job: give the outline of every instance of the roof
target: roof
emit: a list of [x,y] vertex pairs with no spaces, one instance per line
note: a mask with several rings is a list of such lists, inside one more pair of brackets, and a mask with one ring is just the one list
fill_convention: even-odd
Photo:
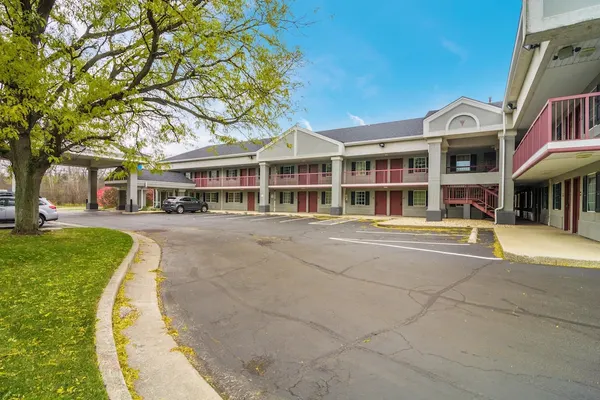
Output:
[[273,138],[267,138],[265,139],[261,139],[257,141],[246,141],[233,144],[229,144],[211,145],[170,157],[165,159],[165,161],[178,161],[190,159],[195,159],[212,157],[230,155],[253,153],[260,149],[270,142]]
[[[484,103],[500,108],[502,108],[503,104],[503,101],[497,101],[499,102]],[[426,118],[425,119],[439,111],[439,109],[437,110],[432,110],[428,111],[424,118]]]
[[319,134],[344,143],[370,140],[385,139],[401,137],[419,136],[423,134],[423,118],[416,118],[404,120],[343,128],[315,132]]
[[162,173],[153,173],[148,170],[142,170],[140,175],[138,176],[138,180],[145,181],[172,182],[170,183],[186,183],[193,184],[194,182],[189,179],[183,174],[178,172],[168,171],[162,171]]

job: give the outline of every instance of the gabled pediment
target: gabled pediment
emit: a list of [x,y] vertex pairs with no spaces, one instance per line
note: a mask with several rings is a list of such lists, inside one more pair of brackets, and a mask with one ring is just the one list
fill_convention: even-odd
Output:
[[444,135],[491,131],[502,128],[502,109],[493,105],[464,97],[461,97],[452,103],[432,114],[424,120],[424,136],[444,136]]
[[341,155],[343,151],[343,144],[339,142],[298,126],[294,126],[268,145],[264,147],[257,152],[257,157],[258,161],[272,161],[306,157],[307,158],[322,157]]

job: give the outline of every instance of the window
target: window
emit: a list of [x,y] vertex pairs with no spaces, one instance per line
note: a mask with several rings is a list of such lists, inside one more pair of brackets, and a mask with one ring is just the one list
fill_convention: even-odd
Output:
[[332,194],[331,191],[325,191],[321,192],[321,204],[324,205],[330,205],[331,203]]
[[587,180],[587,185],[584,189],[584,195],[587,207],[585,211],[591,212],[595,212],[597,207],[596,202],[596,194],[598,182],[597,181],[597,175],[595,174],[593,175],[589,175],[586,177],[584,177],[584,185]]
[[351,205],[364,206],[368,206],[370,203],[370,193],[367,191],[353,191],[355,192],[351,192]]
[[419,207],[425,207],[427,202],[427,191],[423,190],[416,190],[418,191],[413,191],[413,199],[412,206]]
[[293,192],[280,192],[280,204],[292,204],[294,203],[294,199]]
[[285,166],[281,166],[280,169],[280,175],[293,175],[295,172],[295,166],[291,165],[287,165]]
[[212,170],[208,171],[208,178],[213,179],[215,179],[219,177],[219,171],[217,170]]
[[238,174],[238,170],[236,169],[227,169],[226,172],[226,177],[229,178],[237,178]]
[[457,155],[456,158],[456,172],[467,172],[471,170],[471,155],[466,154],[468,155]]
[[555,183],[557,184],[553,184],[552,194],[553,200],[553,209],[556,210],[560,210],[561,208],[561,195],[562,183]]
[[330,163],[326,164],[322,164],[322,170],[323,176],[330,176],[332,172],[332,164]]
[[225,198],[226,203],[234,203],[232,202],[238,203],[242,203],[243,201],[243,194],[240,192],[226,192],[226,200]]
[[548,209],[549,207],[549,203],[548,205],[549,199],[549,187],[545,186],[547,187],[543,187],[541,193],[542,200],[541,201],[542,203],[541,208],[544,209]]
[[242,201],[242,193],[240,192],[235,192],[234,195],[234,202],[241,203]]
[[420,173],[427,172],[428,161],[427,157],[416,157],[412,158],[409,158],[409,169],[408,173]]
[[186,178],[191,179],[192,179],[192,173],[190,172],[186,172],[185,175]]
[[207,192],[205,198],[206,200],[204,201],[211,203],[218,203],[219,201],[219,193],[217,192]]
[[367,167],[367,163],[368,162],[364,161],[353,162],[354,167],[353,171],[357,172],[356,173],[356,175],[366,175],[367,171],[368,171]]

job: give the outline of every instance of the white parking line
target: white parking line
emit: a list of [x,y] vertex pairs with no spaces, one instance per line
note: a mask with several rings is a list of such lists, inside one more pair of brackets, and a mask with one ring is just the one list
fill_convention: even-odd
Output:
[[329,225],[336,225],[345,223],[350,222],[356,221],[359,219],[340,219],[340,220],[335,222]]
[[196,217],[198,217],[202,219],[210,219],[219,218],[223,218],[227,215],[222,214],[220,215],[216,215],[202,216],[196,215]]
[[341,219],[327,219],[309,223],[309,224],[322,225],[330,226],[335,225],[341,224],[354,221],[358,220],[356,219],[343,219],[339,218]]
[[256,222],[268,220],[275,219],[288,218],[288,216],[277,216],[265,217],[261,216],[259,217],[251,220],[249,221]]
[[246,215],[242,216],[238,216],[230,218],[224,218],[227,220],[246,219],[247,218],[255,218],[258,216],[254,215]]
[[286,223],[298,221],[308,221],[312,219],[313,218],[309,218],[299,217],[297,218],[289,219],[287,220],[279,221],[279,223]]
[[465,236],[461,234],[447,234],[425,233],[420,233],[400,232],[396,232],[374,231],[356,231],[356,233],[376,234],[380,234],[385,235],[383,234],[392,235],[402,235],[423,236],[448,236],[452,237],[461,236]]
[[62,226],[79,227],[87,227],[84,225],[76,224],[61,222],[53,222],[53,224],[64,225]]
[[416,241],[391,240],[366,239],[366,241],[371,242],[395,243],[421,244],[428,245],[434,245],[455,246],[469,246],[469,244],[467,243],[458,243],[438,242]]
[[379,246],[397,248],[411,250],[426,252],[441,254],[463,257],[479,259],[488,260],[501,260],[500,258],[492,257],[486,257],[467,254],[448,252],[436,250],[417,248],[412,247],[395,245],[383,243],[377,243],[365,241],[356,240],[352,239],[336,238],[330,237],[331,240],[339,241],[356,244],[362,244]]

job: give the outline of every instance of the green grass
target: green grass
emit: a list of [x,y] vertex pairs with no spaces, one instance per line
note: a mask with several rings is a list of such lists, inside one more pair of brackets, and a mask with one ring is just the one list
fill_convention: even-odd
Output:
[[57,205],[58,210],[60,211],[60,209],[67,210],[85,210],[86,208],[86,204],[69,204],[65,203],[67,204],[61,204]]
[[27,399],[106,399],[107,395],[97,365],[94,340],[95,316],[97,303],[108,281],[131,247],[132,239],[122,232],[96,228],[83,228],[54,231],[31,237],[10,235],[8,231],[0,231],[0,400]]

